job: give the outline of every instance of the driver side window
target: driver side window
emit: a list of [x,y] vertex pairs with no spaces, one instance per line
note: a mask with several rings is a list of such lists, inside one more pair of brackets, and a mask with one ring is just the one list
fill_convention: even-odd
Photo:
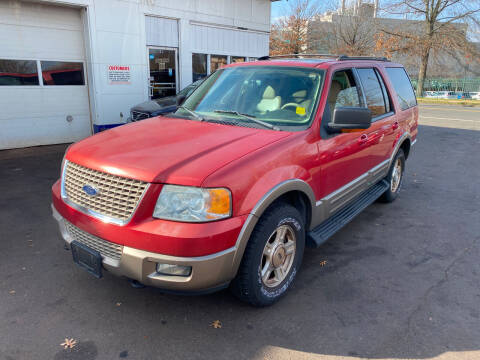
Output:
[[337,107],[361,107],[361,104],[358,90],[352,70],[348,69],[335,72],[333,76],[329,92],[328,99],[328,103],[330,107],[330,111],[333,117],[333,110]]

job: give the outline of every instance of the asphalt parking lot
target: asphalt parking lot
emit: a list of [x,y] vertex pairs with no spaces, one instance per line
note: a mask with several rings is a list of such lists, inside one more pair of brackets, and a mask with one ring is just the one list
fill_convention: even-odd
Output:
[[[107,275],[98,281],[72,263],[71,254],[63,249],[50,208],[50,187],[59,175],[60,163],[66,146],[62,145],[16,150],[0,151],[0,324],[0,359],[136,359],[407,359],[480,359],[480,109],[449,106],[422,106],[419,139],[408,161],[405,182],[399,198],[391,205],[375,203],[318,250],[307,250],[302,268],[290,293],[273,307],[257,309],[239,302],[227,291],[199,297],[165,295],[153,288],[133,289],[126,280]],[[68,336],[79,343],[73,350],[64,350],[60,345]],[[209,324],[218,319],[223,326],[216,330]]]

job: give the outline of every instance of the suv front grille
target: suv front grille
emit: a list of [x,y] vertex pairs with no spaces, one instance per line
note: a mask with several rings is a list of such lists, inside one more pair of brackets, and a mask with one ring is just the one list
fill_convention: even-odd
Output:
[[131,121],[133,122],[149,118],[150,116],[150,114],[138,111],[131,111]]
[[[123,225],[130,219],[147,187],[148,183],[137,180],[122,177],[90,169],[74,163],[66,161],[64,167],[63,185],[64,193],[61,195],[68,201],[80,207],[79,210],[95,217],[114,222]],[[87,185],[97,190],[97,194],[89,196],[83,188]]]
[[113,243],[102,239],[88,233],[75,226],[67,221],[65,221],[65,225],[68,233],[71,237],[73,241],[77,241],[99,252],[103,257],[107,257],[116,260],[120,260],[123,250],[123,246],[118,244]]

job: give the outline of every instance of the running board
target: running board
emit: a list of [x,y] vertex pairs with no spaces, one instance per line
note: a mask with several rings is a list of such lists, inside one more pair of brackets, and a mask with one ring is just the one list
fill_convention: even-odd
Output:
[[361,194],[350,204],[343,208],[331,217],[312,230],[307,233],[307,246],[312,247],[318,247],[325,242],[366,208],[378,199],[388,188],[389,184],[386,180],[382,180]]

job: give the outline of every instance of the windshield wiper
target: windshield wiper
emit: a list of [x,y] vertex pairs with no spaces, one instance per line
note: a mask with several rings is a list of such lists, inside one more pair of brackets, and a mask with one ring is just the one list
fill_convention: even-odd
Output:
[[251,115],[240,113],[238,111],[228,110],[214,110],[215,113],[231,114],[236,115],[248,120],[256,123],[265,127],[275,130],[281,130],[276,126],[271,124],[260,120]]
[[189,109],[182,105],[177,108],[180,109],[184,110],[190,114],[197,119],[201,121],[204,121],[204,118],[193,111]]

